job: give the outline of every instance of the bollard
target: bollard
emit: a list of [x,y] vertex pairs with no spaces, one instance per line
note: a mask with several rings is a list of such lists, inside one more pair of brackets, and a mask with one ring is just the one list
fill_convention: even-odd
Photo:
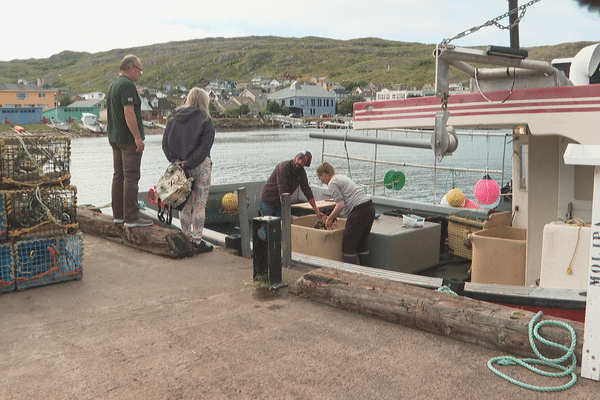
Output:
[[261,217],[257,217],[253,219],[253,251],[254,255],[253,260],[253,279],[257,280],[263,277],[268,277],[269,282],[271,289],[277,289],[286,285],[282,283],[281,250],[281,219],[277,217],[265,216]]

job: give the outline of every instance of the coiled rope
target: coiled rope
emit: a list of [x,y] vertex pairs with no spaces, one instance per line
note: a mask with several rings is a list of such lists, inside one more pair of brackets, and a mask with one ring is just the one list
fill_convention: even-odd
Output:
[[[520,359],[510,356],[503,356],[490,359],[487,365],[492,372],[510,382],[519,386],[532,390],[544,392],[555,392],[567,389],[573,386],[577,380],[577,375],[573,372],[576,366],[577,362],[574,352],[576,341],[576,335],[574,329],[569,325],[561,321],[551,320],[542,321],[536,324],[536,321],[544,314],[540,311],[531,320],[529,326],[529,339],[532,349],[539,359]],[[530,385],[510,377],[494,368],[494,363],[501,365],[519,365],[533,372],[544,376],[557,378],[571,375],[571,381],[563,385],[552,387],[543,387]],[[569,348],[541,337],[538,332],[543,325],[551,325],[549,324],[562,326],[570,332],[572,340]],[[534,337],[544,344],[561,349],[566,351],[565,355],[556,359],[549,359],[543,356],[538,350],[535,344]],[[529,364],[534,364],[551,367],[563,372],[548,372],[535,367]],[[572,362],[570,366],[566,367],[559,364],[565,361],[571,357]]]

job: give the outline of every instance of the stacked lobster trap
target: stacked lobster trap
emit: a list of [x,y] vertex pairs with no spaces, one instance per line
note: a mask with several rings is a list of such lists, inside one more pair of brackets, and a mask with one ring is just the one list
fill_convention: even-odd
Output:
[[70,177],[70,137],[14,137],[0,137],[0,292],[4,292],[52,283],[81,278],[82,274],[83,239],[76,220],[76,187],[69,185]]

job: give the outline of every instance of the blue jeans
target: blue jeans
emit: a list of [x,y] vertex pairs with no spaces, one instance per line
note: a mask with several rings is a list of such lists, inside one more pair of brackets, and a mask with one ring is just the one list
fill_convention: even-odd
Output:
[[259,209],[261,216],[271,216],[282,217],[282,211],[281,207],[274,207],[260,200],[259,207]]

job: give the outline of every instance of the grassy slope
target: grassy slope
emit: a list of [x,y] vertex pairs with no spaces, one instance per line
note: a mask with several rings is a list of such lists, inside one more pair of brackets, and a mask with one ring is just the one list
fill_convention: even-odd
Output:
[[[15,83],[20,78],[54,77],[54,87],[65,87],[74,92],[107,91],[108,86],[117,74],[118,64],[125,54],[133,53],[140,57],[144,66],[144,74],[138,85],[160,88],[167,84],[183,85],[189,88],[200,83],[201,78],[248,82],[258,74],[280,79],[285,72],[294,73],[298,78],[327,77],[332,81],[341,83],[348,82],[401,83],[420,88],[426,83],[434,83],[435,62],[432,56],[434,45],[367,38],[343,41],[316,37],[288,38],[267,36],[263,37],[214,38],[168,43],[90,54],[66,51],[46,59],[15,60],[8,62],[0,62],[0,82]],[[561,57],[572,57],[579,49],[591,43],[582,42],[530,48],[530,58],[546,61]],[[454,78],[461,77],[460,73],[454,72]]]

